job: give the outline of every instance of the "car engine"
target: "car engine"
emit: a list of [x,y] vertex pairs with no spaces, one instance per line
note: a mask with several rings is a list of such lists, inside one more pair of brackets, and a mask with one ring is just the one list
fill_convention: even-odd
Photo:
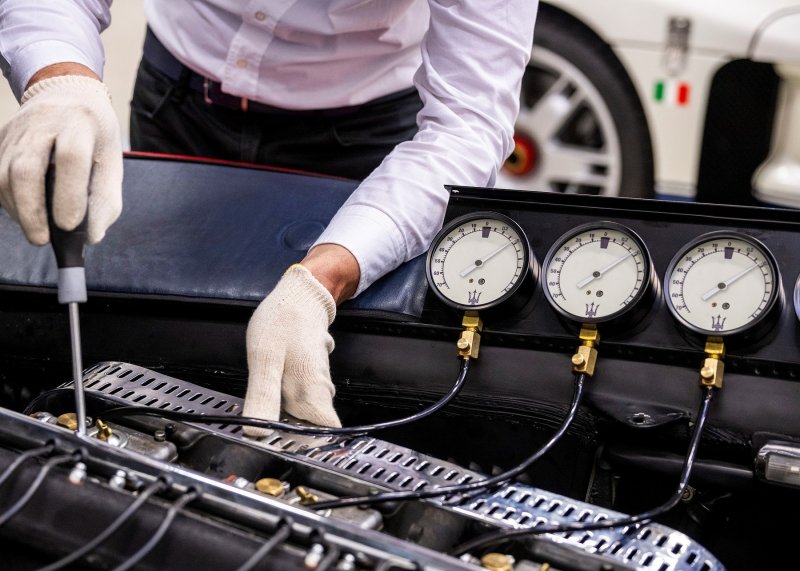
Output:
[[791,534],[782,516],[798,502],[800,455],[798,319],[793,299],[800,263],[796,240],[800,225],[791,211],[452,186],[446,221],[429,254],[411,261],[341,307],[331,330],[337,345],[330,358],[338,411],[345,427],[370,427],[338,433],[286,416],[262,437],[249,436],[240,417],[247,377],[243,334],[253,308],[354,187],[351,182],[196,161],[130,156],[126,158],[126,213],[103,243],[86,253],[90,298],[81,308],[85,368],[81,380],[86,399],[86,436],[78,433],[65,310],[55,300],[52,252],[26,244],[6,215],[0,212],[0,235],[7,248],[0,255],[0,543],[8,569],[481,569],[518,571],[603,570],[717,570],[775,566],[791,557]]

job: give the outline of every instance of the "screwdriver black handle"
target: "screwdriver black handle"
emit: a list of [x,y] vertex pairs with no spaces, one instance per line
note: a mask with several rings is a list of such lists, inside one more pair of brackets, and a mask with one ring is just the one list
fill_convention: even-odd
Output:
[[63,304],[85,302],[87,298],[84,267],[85,263],[84,254],[87,235],[88,216],[84,215],[83,220],[75,229],[68,231],[59,228],[54,220],[53,211],[53,198],[55,183],[55,168],[54,151],[51,151],[48,166],[45,177],[45,195],[50,241],[55,254],[58,271],[58,301]]
[[84,215],[83,220],[74,230],[66,231],[56,225],[53,214],[53,198],[55,182],[55,168],[54,153],[51,152],[45,179],[45,194],[51,245],[54,251],[58,268],[85,267],[84,252],[87,235],[88,216]]

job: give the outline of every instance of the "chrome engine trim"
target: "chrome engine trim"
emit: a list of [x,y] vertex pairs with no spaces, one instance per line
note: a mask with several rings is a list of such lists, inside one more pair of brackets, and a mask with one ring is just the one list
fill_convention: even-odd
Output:
[[[301,435],[276,431],[257,443],[272,452],[314,466],[331,470],[381,489],[396,491],[416,490],[483,479],[484,475],[406,448],[368,436],[348,437]],[[555,562],[566,563],[580,569],[637,569],[649,571],[722,571],[725,567],[708,550],[684,534],[661,524],[651,522],[629,527],[562,534],[543,534],[530,539],[534,552]],[[159,409],[207,414],[240,414],[243,400],[128,363],[108,361],[100,363],[87,370],[84,377],[85,390],[122,404],[146,406]],[[541,525],[593,521],[623,517],[621,513],[522,484],[511,482],[491,492],[477,495],[456,505],[448,505],[441,497],[427,500],[485,524],[499,528],[523,528]],[[244,436],[240,425],[205,425],[195,424],[209,430],[252,443],[256,442]],[[71,381],[60,388],[72,387]]]

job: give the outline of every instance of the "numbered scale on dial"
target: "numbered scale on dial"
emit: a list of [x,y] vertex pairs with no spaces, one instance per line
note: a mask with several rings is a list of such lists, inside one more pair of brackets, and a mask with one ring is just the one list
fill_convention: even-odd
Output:
[[428,283],[438,298],[451,307],[462,310],[477,310],[492,309],[500,305],[518,307],[529,300],[538,271],[538,266],[522,228],[508,216],[492,212],[475,212],[455,219],[446,224],[434,239],[428,254],[426,263]]
[[585,225],[575,228],[558,239],[548,253],[544,263],[545,294],[549,302],[563,316],[578,323],[603,323],[641,316],[650,306],[659,288],[649,253],[641,239],[631,229],[616,223],[605,221]]
[[754,331],[757,326],[770,324],[779,312],[783,297],[780,274],[774,257],[763,244],[751,236],[737,232],[719,231],[702,235],[682,248],[669,264],[665,278],[667,305],[678,322],[693,332],[704,335],[727,336]]

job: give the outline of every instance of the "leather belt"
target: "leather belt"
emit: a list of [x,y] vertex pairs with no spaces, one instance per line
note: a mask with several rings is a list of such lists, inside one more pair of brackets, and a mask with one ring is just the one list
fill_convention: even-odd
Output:
[[215,105],[242,112],[275,114],[282,115],[295,115],[338,116],[354,114],[375,103],[386,101],[415,92],[414,87],[399,93],[391,94],[361,105],[315,110],[290,110],[272,106],[246,98],[233,95],[223,92],[220,83],[197,73],[188,68],[173,56],[148,28],[146,33],[143,51],[143,57],[146,62],[161,73],[178,84],[186,85],[190,89],[201,94],[208,105]]

